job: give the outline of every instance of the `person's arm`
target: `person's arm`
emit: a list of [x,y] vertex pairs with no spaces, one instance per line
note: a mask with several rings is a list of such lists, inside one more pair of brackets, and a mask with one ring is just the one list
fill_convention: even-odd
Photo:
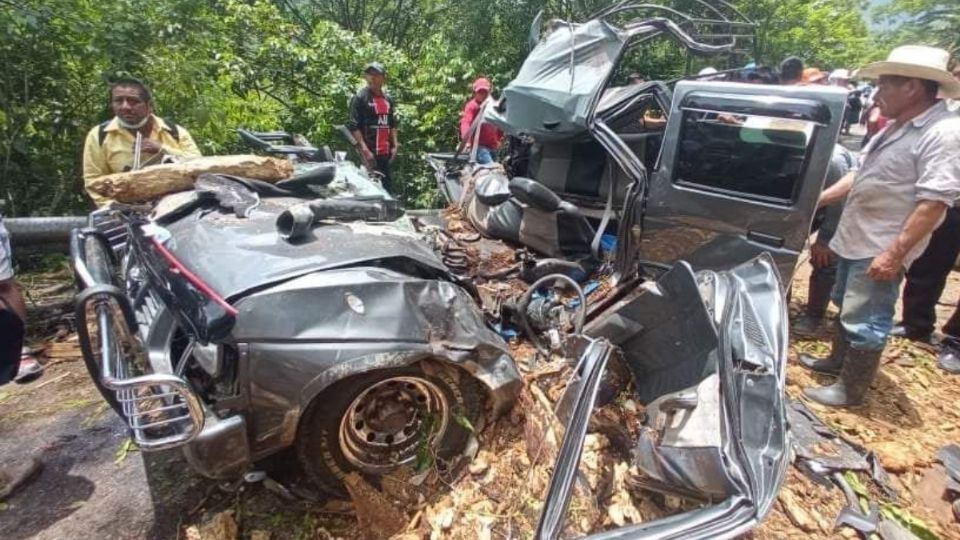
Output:
[[105,153],[99,142],[98,127],[94,127],[89,133],[85,141],[83,159],[83,178],[87,180],[103,175],[110,174],[109,166],[107,162]]
[[111,173],[106,157],[106,155],[99,141],[99,126],[95,126],[89,133],[85,141],[83,160],[83,172],[84,186],[85,190],[98,207],[102,207],[109,203],[111,200],[93,190],[90,186],[92,180],[98,177],[106,175]]
[[14,279],[8,279],[10,280],[0,281],[0,297],[6,305],[9,305],[13,312],[26,324],[26,305],[22,294]]
[[[843,209],[843,203],[834,203],[823,209],[823,219],[817,232],[816,240],[810,247],[811,262],[816,269],[829,266],[833,259],[833,254],[829,247],[829,243],[836,231]],[[857,169],[857,161],[855,157],[841,146],[837,145],[834,149],[826,174],[825,189],[829,189],[850,172]]]
[[856,171],[851,171],[845,175],[837,182],[822,192],[817,203],[817,208],[829,206],[843,200],[847,195],[851,189],[856,175]]
[[459,130],[461,141],[467,141],[470,134],[470,129],[474,121],[479,110],[479,107],[475,106],[475,99],[470,99],[464,108],[460,122]]
[[960,121],[952,119],[942,121],[922,137],[918,143],[917,162],[919,175],[915,189],[917,204],[894,243],[875,259],[868,270],[868,276],[878,280],[892,280],[900,272],[907,254],[923,239],[932,233],[941,222],[946,211],[960,199],[960,156]]
[[388,124],[391,129],[390,131],[391,143],[391,161],[395,158],[399,150],[400,145],[398,140],[399,130],[399,124],[396,112],[396,105],[394,100],[388,96],[389,107]]
[[351,99],[350,106],[350,119],[346,125],[356,140],[356,146],[361,158],[368,167],[372,167],[374,159],[373,154],[367,146],[363,133],[364,122],[365,122],[362,109],[363,101],[357,94]]
[[895,279],[902,270],[906,256],[917,244],[920,240],[931,234],[941,222],[949,206],[941,201],[922,200],[917,204],[894,243],[873,260],[867,272],[868,276],[875,280],[882,281],[889,281]]
[[0,216],[0,297],[3,301],[0,306],[1,309],[8,305],[13,312],[26,323],[26,306],[22,295],[15,281],[11,245],[9,235]]

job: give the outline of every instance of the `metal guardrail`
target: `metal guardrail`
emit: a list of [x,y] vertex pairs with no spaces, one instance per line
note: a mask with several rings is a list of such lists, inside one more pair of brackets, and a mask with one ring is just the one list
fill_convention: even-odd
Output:
[[50,217],[4,218],[3,222],[10,235],[12,243],[15,248],[40,247],[66,251],[69,245],[70,233],[73,229],[84,227],[87,223],[88,218],[84,216],[66,216],[62,217]]

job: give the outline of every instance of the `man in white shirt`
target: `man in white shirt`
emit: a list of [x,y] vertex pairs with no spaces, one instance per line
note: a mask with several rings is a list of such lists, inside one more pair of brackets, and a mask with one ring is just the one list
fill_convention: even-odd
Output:
[[858,77],[878,79],[877,99],[883,114],[892,120],[864,149],[861,167],[821,194],[819,205],[826,206],[847,199],[836,233],[829,246],[839,259],[837,279],[831,298],[839,307],[844,339],[836,339],[829,358],[816,361],[807,360],[802,364],[816,371],[840,375],[834,385],[804,390],[810,399],[827,406],[853,406],[861,403],[879,368],[881,355],[891,328],[900,285],[905,271],[924,250],[932,233],[942,222],[948,208],[960,198],[960,117],[948,110],[945,102],[937,97],[960,98],[960,85],[947,70],[949,55],[945,50],[921,46],[903,46],[891,52],[887,61],[873,63],[860,70]]

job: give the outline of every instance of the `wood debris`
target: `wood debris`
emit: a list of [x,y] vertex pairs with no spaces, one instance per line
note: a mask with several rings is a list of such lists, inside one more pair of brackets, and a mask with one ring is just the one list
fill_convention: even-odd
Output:
[[87,188],[103,196],[120,202],[131,203],[150,201],[167,194],[191,189],[197,177],[205,173],[217,173],[238,176],[265,181],[274,182],[288,178],[293,174],[293,166],[288,160],[250,155],[200,157],[179,163],[152,166],[136,171],[131,171],[106,175],[88,180],[86,184]]
[[233,510],[228,510],[216,514],[206,522],[199,526],[194,525],[189,527],[185,530],[185,535],[188,540],[237,540],[239,532],[238,527],[234,518],[234,514]]
[[408,519],[405,513],[401,510],[383,493],[372,486],[357,473],[350,473],[343,480],[353,502],[358,522],[361,529],[371,539],[387,538],[401,531],[407,523]]
[[779,495],[778,499],[786,515],[795,526],[808,533],[816,531],[819,527],[813,519],[803,507],[798,503],[794,494],[788,490],[783,490]]

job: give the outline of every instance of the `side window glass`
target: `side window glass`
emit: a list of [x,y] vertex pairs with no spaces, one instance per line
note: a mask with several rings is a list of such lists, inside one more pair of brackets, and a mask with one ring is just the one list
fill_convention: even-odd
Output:
[[816,125],[808,121],[709,111],[684,109],[682,113],[682,123],[673,180],[677,183],[733,196],[786,205],[793,204],[801,181]]

